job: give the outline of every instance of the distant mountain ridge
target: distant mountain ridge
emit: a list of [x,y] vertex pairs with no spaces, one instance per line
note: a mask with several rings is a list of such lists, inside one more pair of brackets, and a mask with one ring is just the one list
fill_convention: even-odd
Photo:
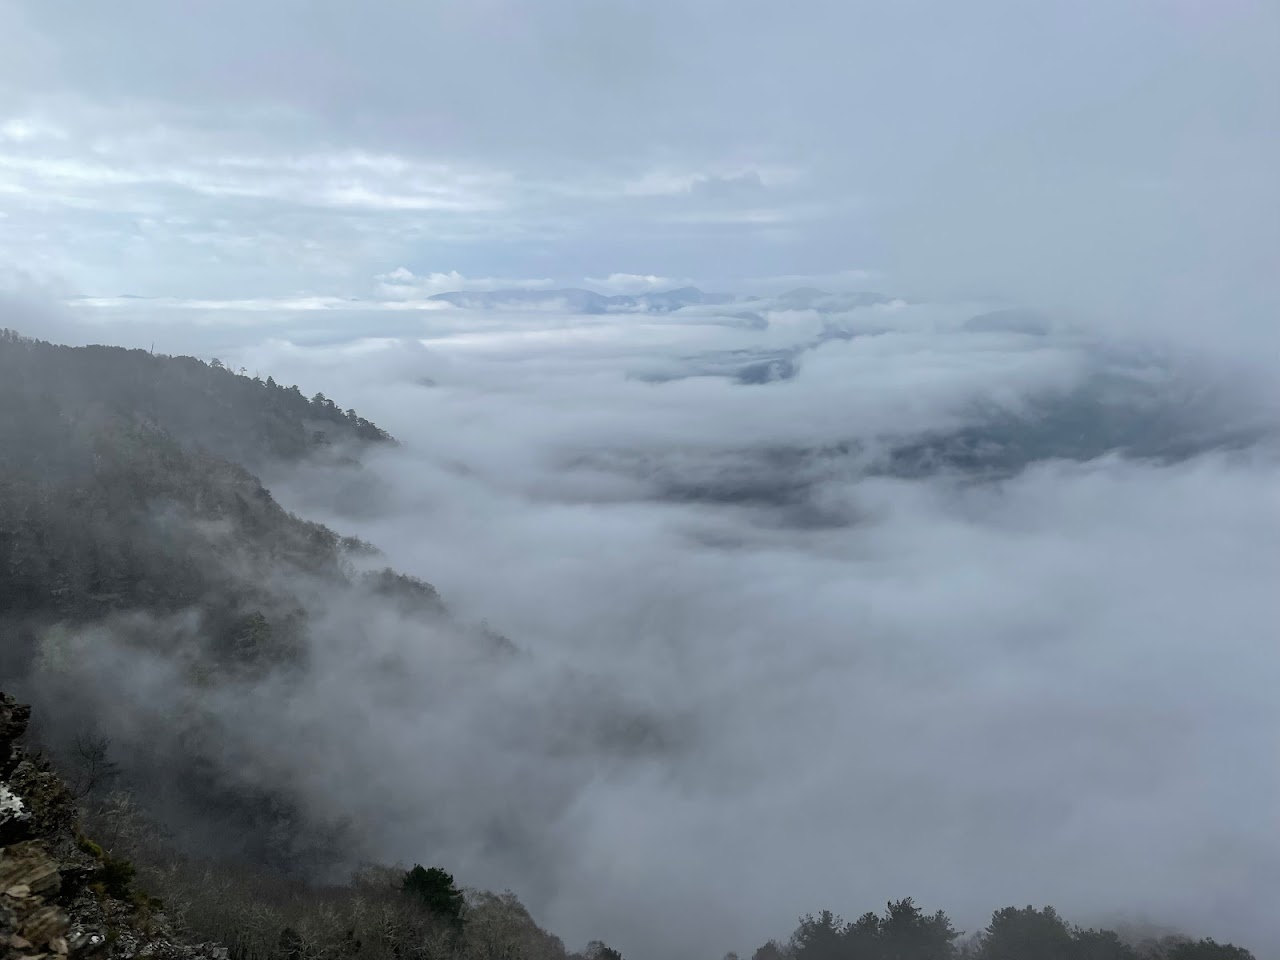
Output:
[[104,306],[138,306],[263,309],[345,310],[431,303],[480,310],[541,311],[596,315],[614,313],[672,313],[688,307],[705,307],[741,304],[753,309],[764,307],[782,310],[815,310],[819,312],[843,312],[874,305],[891,303],[896,299],[874,291],[851,291],[833,292],[805,286],[774,294],[758,295],[706,292],[693,285],[676,288],[624,294],[608,294],[581,287],[538,288],[518,287],[483,290],[459,290],[440,292],[421,299],[343,297],[328,295],[302,295],[295,298],[211,300],[187,300],[125,293],[106,298],[82,296],[70,298],[68,303]]
[[470,309],[512,310],[525,309],[556,309],[585,314],[630,313],[644,312],[670,313],[688,306],[732,303],[736,297],[726,294],[709,294],[695,287],[689,286],[666,291],[631,294],[608,295],[581,288],[550,289],[546,290],[508,289],[489,291],[459,291],[436,294],[427,299]]
[[771,304],[782,309],[800,310],[841,311],[891,302],[892,298],[878,292],[860,291],[834,293],[815,288],[798,288],[771,296],[743,296],[721,293],[707,293],[693,285],[664,291],[609,295],[583,288],[533,289],[514,288],[489,291],[455,291],[436,294],[427,299],[469,309],[512,310],[555,310],[583,314],[632,313],[671,313],[690,306],[714,306],[738,303],[749,304]]

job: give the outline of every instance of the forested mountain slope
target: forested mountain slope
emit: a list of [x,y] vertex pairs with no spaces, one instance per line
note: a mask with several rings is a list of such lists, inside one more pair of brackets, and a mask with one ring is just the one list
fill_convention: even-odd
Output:
[[234,372],[215,359],[209,363],[190,357],[174,357],[104,345],[69,347],[26,338],[13,331],[0,328],[0,398],[6,411],[4,441],[23,439],[37,448],[50,446],[49,418],[59,416],[75,421],[115,418],[128,425],[161,430],[189,449],[200,449],[252,467],[271,459],[298,460],[324,446],[394,443],[393,439],[374,424],[319,394],[308,400],[296,386],[282,387],[273,380]]
[[[321,827],[305,823],[289,796],[223,757],[225,736],[216,713],[203,706],[198,691],[279,675],[284,683],[307,664],[318,619],[336,611],[387,609],[401,627],[450,637],[483,658],[511,650],[510,642],[486,629],[453,622],[431,585],[383,567],[373,547],[291,514],[278,504],[248,467],[323,455],[356,470],[362,448],[395,442],[374,425],[327,402],[195,360],[106,347],[71,348],[36,342],[5,331],[0,342],[0,680],[19,688],[43,664],[37,704],[56,699],[63,707],[39,712],[51,750],[74,753],[74,741],[111,707],[111,695],[60,679],[59,659],[83,670],[84,650],[125,649],[163,657],[187,692],[181,714],[163,717],[166,746],[117,745],[122,772],[131,783],[147,783],[146,801],[158,816],[183,821],[191,834],[258,859],[298,859],[301,841],[315,850]],[[358,648],[362,632],[378,629],[358,616],[347,616],[344,641]],[[327,848],[325,857],[340,859],[344,852]]]
[[[444,871],[367,868],[352,885],[330,886],[359,849],[343,837],[344,824],[316,814],[286,780],[265,775],[271,759],[235,753],[223,698],[264,684],[284,695],[306,681],[308,661],[318,641],[361,648],[387,626],[485,665],[514,653],[512,642],[484,627],[457,622],[429,584],[383,566],[375,547],[292,515],[278,504],[252,471],[317,456],[340,468],[357,469],[363,449],[395,442],[375,425],[327,400],[195,360],[99,346],[72,348],[31,340],[5,330],[0,335],[0,686],[21,690],[38,702],[35,755],[0,790],[0,871],[22,880],[33,863],[43,879],[31,895],[0,895],[0,952],[5,956],[61,954],[114,957],[206,955],[169,940],[169,928],[224,941],[238,958],[405,957],[570,956],[558,939],[540,929],[515,897],[468,890],[462,937],[462,894]],[[162,703],[140,703],[82,661],[127,656],[134,669],[174,670],[172,697]],[[131,736],[115,743],[95,732],[105,717],[126,717]],[[96,839],[76,835],[69,820],[77,803]],[[4,729],[4,748],[27,724],[21,709]],[[56,810],[56,822],[31,821],[29,811]],[[456,915],[440,916],[441,896]],[[19,710],[0,694],[5,711]]]
[[394,442],[376,426],[323,400],[306,401],[295,387],[286,389],[189,358],[162,357],[110,347],[69,348],[28,340],[7,331],[0,335],[0,592],[0,623],[14,640],[5,645],[0,670],[21,673],[33,633],[56,621],[84,622],[135,608],[157,613],[197,609],[204,619],[204,633],[224,655],[279,657],[286,648],[298,649],[303,612],[287,582],[300,577],[355,584],[347,558],[371,549],[292,515],[279,506],[247,467],[342,449],[349,459],[367,445]]

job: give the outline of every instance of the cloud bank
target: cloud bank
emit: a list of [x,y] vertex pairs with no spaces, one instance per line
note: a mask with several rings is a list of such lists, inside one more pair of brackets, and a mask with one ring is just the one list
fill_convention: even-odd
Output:
[[314,16],[291,0],[266,13],[239,0],[202,12],[199,31],[151,0],[86,11],[57,2],[8,8],[0,32],[0,258],[95,298],[130,294],[198,299],[369,295],[369,278],[406,266],[422,277],[455,270],[464,277],[554,278],[561,287],[619,272],[688,278],[707,289],[742,289],[747,278],[876,269],[903,295],[936,298],[1003,296],[1122,322],[1270,349],[1280,294],[1269,260],[1279,244],[1280,197],[1272,171],[1280,166],[1275,8],[1253,1],[1028,5],[986,0],[961,12],[936,2],[916,8],[819,0],[802,19],[763,3],[622,3],[605,10],[578,0],[538,5],[489,0],[460,11],[393,0]]
[[[1152,921],[1272,950],[1280,848],[1270,842],[1277,789],[1273,763],[1277,541],[1275,390],[1238,369],[1164,345],[1070,326],[1042,329],[974,305],[875,303],[849,310],[795,309],[787,300],[760,302],[765,327],[731,326],[709,316],[617,317],[411,312],[412,335],[368,317],[362,340],[306,341],[286,321],[273,334],[242,332],[228,360],[351,402],[405,441],[355,473],[316,470],[270,478],[285,505],[383,546],[395,566],[430,580],[465,621],[486,620],[524,651],[501,669],[484,668],[382,612],[333,611],[320,632],[312,674],[299,690],[249,689],[224,706],[239,748],[326,815],[351,815],[372,856],[447,862],[467,883],[515,888],[541,921],[572,943],[600,935],[632,957],[712,956],[788,933],[798,913],[826,905],[848,912],[910,894],[975,931],[996,904],[1048,901],[1079,922]],[[787,376],[744,381],[739,368],[783,353],[792,360]]]

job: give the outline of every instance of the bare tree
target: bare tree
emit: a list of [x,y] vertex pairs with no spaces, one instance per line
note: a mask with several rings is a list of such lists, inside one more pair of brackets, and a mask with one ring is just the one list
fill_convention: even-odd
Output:
[[110,739],[105,737],[85,733],[76,736],[73,749],[74,772],[68,780],[73,796],[78,800],[89,798],[96,790],[107,785],[119,775],[119,766],[109,759]]

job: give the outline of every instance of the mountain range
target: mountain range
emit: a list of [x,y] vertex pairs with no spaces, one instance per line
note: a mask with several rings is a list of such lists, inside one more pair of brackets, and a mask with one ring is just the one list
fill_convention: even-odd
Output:
[[436,294],[428,299],[471,309],[506,310],[550,310],[586,314],[627,313],[669,313],[687,306],[725,304],[735,300],[731,295],[709,294],[691,286],[662,292],[608,295],[585,289],[573,288],[539,290],[521,289],[507,289],[491,291],[461,291]]

